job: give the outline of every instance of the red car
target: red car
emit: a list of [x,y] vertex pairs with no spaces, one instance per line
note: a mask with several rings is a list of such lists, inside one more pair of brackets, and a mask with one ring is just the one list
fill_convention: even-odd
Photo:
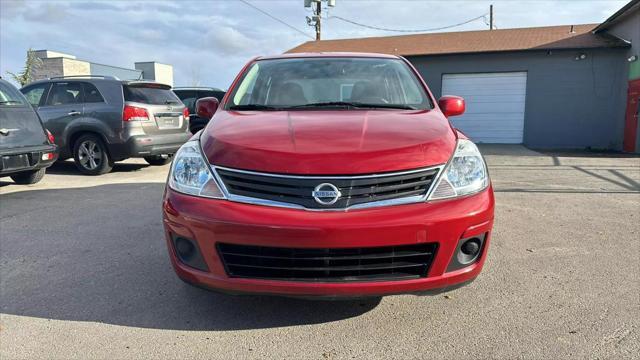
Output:
[[163,201],[164,227],[171,261],[179,278],[193,285],[228,292],[328,298],[375,296],[403,293],[432,294],[456,288],[476,279],[487,256],[494,215],[494,197],[485,162],[476,146],[452,126],[447,118],[464,113],[464,99],[446,95],[437,102],[415,69],[402,57],[374,54],[317,53],[255,58],[245,66],[220,104],[213,98],[200,99],[197,105],[198,115],[212,119],[204,130],[196,135],[175,154]]

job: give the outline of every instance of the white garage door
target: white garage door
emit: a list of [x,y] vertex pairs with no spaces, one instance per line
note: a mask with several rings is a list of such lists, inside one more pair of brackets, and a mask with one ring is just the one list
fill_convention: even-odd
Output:
[[510,72],[506,73],[444,74],[442,80],[442,95],[457,95],[463,97],[466,102],[466,112],[461,116],[452,117],[451,120],[456,128],[460,129],[475,142],[492,143],[523,143],[523,137],[527,72]]

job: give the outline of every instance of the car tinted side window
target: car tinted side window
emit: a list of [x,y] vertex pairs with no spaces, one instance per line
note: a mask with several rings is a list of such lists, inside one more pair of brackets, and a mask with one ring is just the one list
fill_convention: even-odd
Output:
[[184,104],[189,110],[190,113],[195,113],[195,103],[198,99],[198,95],[196,91],[186,90],[175,91],[176,94],[181,100]]
[[87,103],[99,103],[104,102],[104,100],[102,96],[98,90],[93,84],[89,83],[83,83],[84,91],[84,102]]
[[40,105],[44,94],[46,96],[46,91],[50,84],[38,84],[40,85],[35,85],[22,90],[21,91],[31,105],[36,106],[36,107]]
[[51,106],[61,105],[81,103],[83,98],[82,87],[81,83],[72,82],[70,83],[57,83],[53,84],[47,99],[47,105],[53,105]]

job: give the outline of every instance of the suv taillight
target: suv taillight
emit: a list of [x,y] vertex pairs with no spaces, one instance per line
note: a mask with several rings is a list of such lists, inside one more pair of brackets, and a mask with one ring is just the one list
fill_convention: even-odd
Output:
[[188,107],[187,109],[186,106],[183,110],[183,115],[184,119],[188,119],[190,114],[189,113]]
[[125,105],[123,112],[123,121],[127,122],[132,121],[148,121],[149,117],[148,113],[146,109],[128,105]]
[[49,143],[53,145],[55,143],[55,139],[51,132],[47,129],[45,129]]

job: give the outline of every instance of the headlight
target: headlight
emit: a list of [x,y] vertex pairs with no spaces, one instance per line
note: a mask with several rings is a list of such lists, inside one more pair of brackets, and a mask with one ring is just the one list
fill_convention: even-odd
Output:
[[486,188],[489,184],[489,179],[485,163],[478,149],[474,143],[468,140],[462,139],[458,141],[455,153],[449,163],[445,168],[434,190],[430,195],[429,200],[433,200],[449,198],[467,195],[476,193]]
[[200,150],[198,141],[191,141],[184,144],[178,151],[174,158],[169,177],[169,187],[176,191],[187,194],[204,197],[222,199],[224,195],[213,176],[208,162],[204,159]]

